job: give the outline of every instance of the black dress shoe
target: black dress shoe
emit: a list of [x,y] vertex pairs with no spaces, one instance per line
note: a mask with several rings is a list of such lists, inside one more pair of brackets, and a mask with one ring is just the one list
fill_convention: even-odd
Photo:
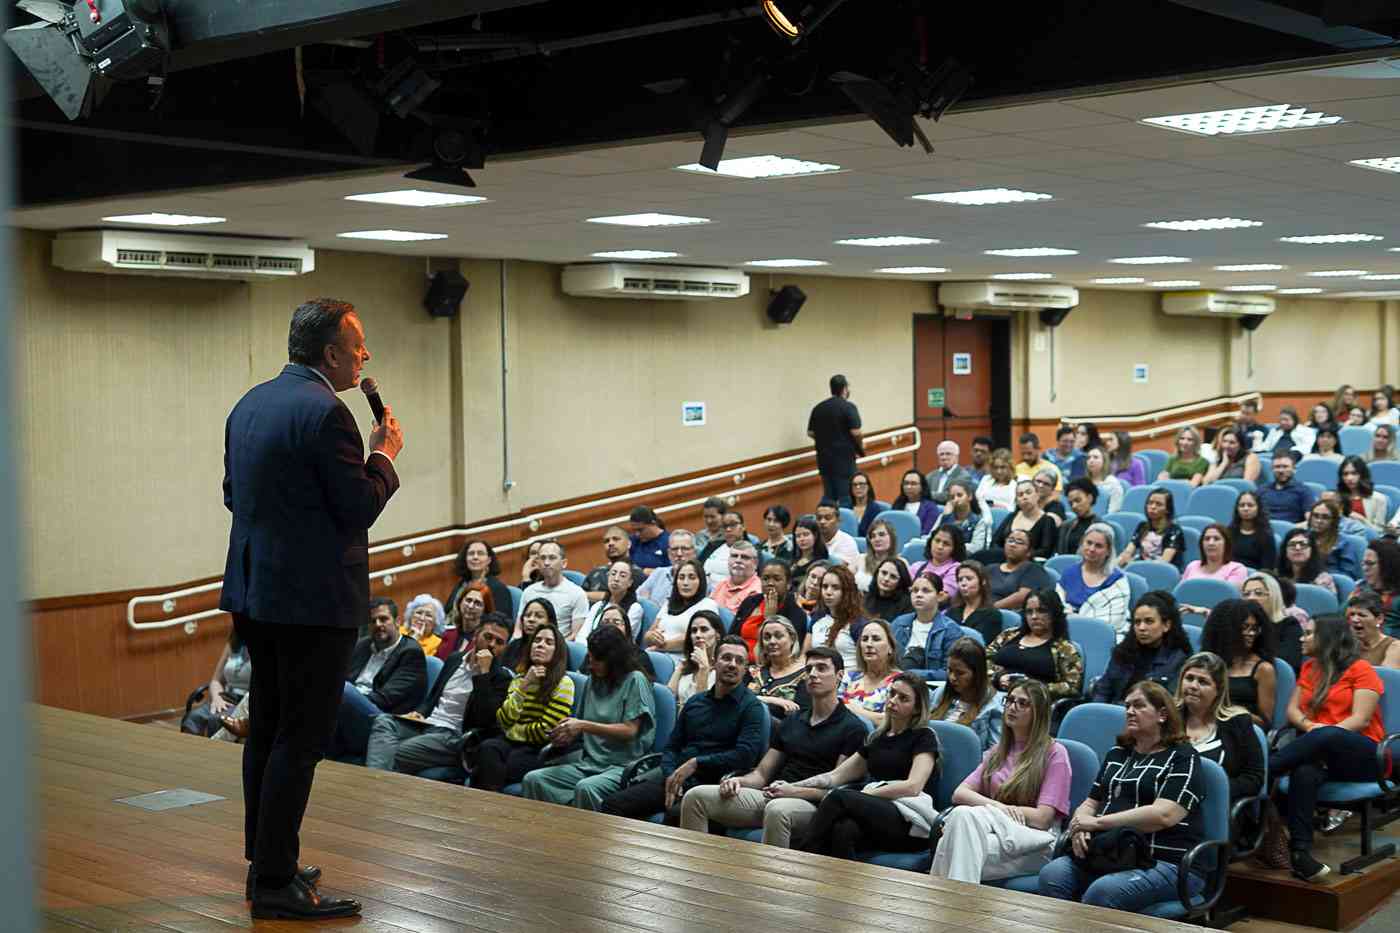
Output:
[[[322,874],[322,870],[316,866],[306,866],[298,870],[297,877],[314,889]],[[245,885],[245,900],[251,900],[253,896],[254,885],[256,877],[256,872],[250,864]]]
[[356,900],[323,897],[312,887],[298,877],[282,888],[268,889],[257,887],[252,898],[251,915],[255,919],[319,920],[359,915],[362,905]]

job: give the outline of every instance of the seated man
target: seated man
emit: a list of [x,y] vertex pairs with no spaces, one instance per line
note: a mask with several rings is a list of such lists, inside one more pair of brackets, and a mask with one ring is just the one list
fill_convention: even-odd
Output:
[[631,510],[628,523],[631,532],[630,551],[632,563],[649,575],[653,570],[668,566],[667,550],[669,542],[663,523],[652,509],[646,506],[638,506]]
[[839,507],[834,500],[822,499],[814,512],[817,525],[831,559],[840,560],[854,573],[863,569],[863,558],[853,537],[840,529],[840,518]]
[[[607,586],[608,571],[612,564],[618,561],[628,561],[630,554],[630,540],[626,530],[619,526],[611,526],[604,532],[603,541],[605,559],[602,564],[592,569],[583,581],[582,588],[591,604],[606,599],[608,595]],[[633,566],[633,580],[643,580],[643,570]]]
[[365,754],[371,724],[380,714],[407,714],[422,701],[427,686],[426,659],[417,641],[400,634],[396,622],[397,608],[391,599],[380,597],[370,600],[369,634],[355,645],[337,716],[337,722],[331,748],[332,758],[360,757]]
[[1086,474],[1085,454],[1074,447],[1075,429],[1064,423],[1056,431],[1056,447],[1044,452],[1042,459],[1054,465],[1066,480],[1073,480]]
[[972,489],[976,485],[967,469],[958,464],[960,449],[957,443],[950,440],[944,440],[937,445],[936,452],[938,468],[927,474],[926,478],[931,491],[933,501],[941,505],[946,504],[949,484],[960,481],[968,483]]
[[[1038,435],[1028,432],[1022,434],[1019,439],[1019,449],[1020,459],[1014,464],[1014,471],[1018,480],[1034,481],[1037,474],[1043,469],[1050,468],[1056,471],[1057,481],[1062,479],[1060,468],[1042,456]],[[1059,490],[1064,483],[1058,481],[1055,488]]]
[[1295,479],[1295,460],[1289,449],[1275,449],[1272,458],[1273,482],[1257,487],[1258,499],[1267,508],[1270,519],[1297,523],[1303,520],[1306,513],[1314,503],[1315,497],[1311,489]]
[[1258,421],[1257,417],[1260,409],[1259,402],[1254,399],[1248,399],[1240,403],[1235,427],[1244,437],[1246,441],[1246,449],[1257,450],[1268,432]]
[[485,615],[477,631],[473,654],[455,653],[446,661],[434,687],[417,709],[401,716],[382,714],[374,719],[367,744],[366,767],[412,774],[434,767],[459,767],[463,733],[471,729],[496,730],[496,714],[507,695],[513,674],[498,661],[510,637],[511,625],[507,616],[493,612]]
[[973,439],[971,446],[969,474],[974,488],[989,471],[991,454],[995,446],[993,439],[983,436],[978,436]]
[[748,540],[745,518],[739,510],[730,510],[723,516],[722,523],[723,539],[712,543],[701,556],[710,586],[715,587],[729,576],[729,546],[739,540]]
[[669,566],[657,569],[645,579],[636,591],[638,598],[647,600],[663,608],[671,598],[674,572],[681,564],[696,557],[695,535],[684,529],[676,529],[670,532],[667,554],[671,562]]
[[1297,409],[1290,405],[1285,405],[1280,410],[1277,427],[1271,430],[1258,444],[1255,452],[1276,454],[1281,451],[1290,452],[1295,460],[1312,452],[1316,434],[1315,428],[1300,423]]
[[694,545],[698,553],[704,551],[712,540],[722,540],[722,517],[728,510],[728,504],[723,497],[713,496],[706,499],[702,506],[703,527],[694,536]]
[[613,793],[602,801],[601,812],[644,820],[664,809],[668,825],[678,825],[680,801],[688,789],[700,784],[713,783],[733,771],[749,771],[764,753],[762,731],[768,715],[762,703],[743,685],[748,665],[748,646],[739,636],[725,636],[718,645],[713,686],[707,691],[692,697],[682,707],[659,767],[652,770],[628,787]]
[[861,720],[836,698],[842,678],[843,660],[838,650],[820,645],[806,652],[806,686],[811,702],[810,715],[789,715],[776,723],[769,748],[756,768],[742,776],[726,778],[718,783],[696,786],[686,792],[681,807],[680,826],[703,833],[713,823],[732,828],[763,827],[763,843],[788,848],[793,834],[803,832],[826,792],[819,789],[790,787],[794,783],[831,770],[860,748],[868,734]]
[[717,604],[732,613],[736,611],[739,605],[749,596],[761,592],[761,582],[757,574],[758,562],[758,551],[748,540],[740,540],[728,547],[728,575],[713,587],[711,596]]
[[[558,627],[567,640],[586,623],[590,609],[588,598],[581,587],[564,577],[563,572],[567,565],[564,545],[555,539],[545,539],[541,544],[535,559],[541,579],[525,588],[520,601],[520,611],[535,598],[544,598],[553,605]],[[519,626],[519,613],[515,621]]]

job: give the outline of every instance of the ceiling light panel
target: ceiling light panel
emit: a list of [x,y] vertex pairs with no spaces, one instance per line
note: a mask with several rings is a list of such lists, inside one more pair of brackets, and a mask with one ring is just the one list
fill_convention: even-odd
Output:
[[1196,280],[1162,280],[1150,282],[1151,287],[1164,288],[1187,288],[1198,287],[1201,283]]
[[594,257],[608,259],[635,260],[651,260],[680,257],[680,253],[667,251],[640,249],[621,250],[597,252],[590,254]]
[[1160,221],[1145,223],[1143,227],[1188,232],[1209,231],[1263,226],[1262,222],[1233,218],[1209,218],[1205,219],[1168,221]]
[[1307,273],[1307,277],[1327,277],[1332,278],[1355,277],[1361,277],[1369,274],[1368,270],[1325,270]]
[[1108,260],[1109,263],[1116,264],[1139,265],[1158,265],[1187,263],[1192,262],[1191,258],[1175,256],[1139,256],[1137,257],[1121,257]]
[[1286,104],[1152,117],[1139,120],[1144,124],[1204,136],[1260,134],[1321,127],[1345,122],[1343,117],[1308,110],[1304,107]]
[[380,230],[353,231],[336,234],[340,238],[401,242],[408,242],[447,239],[449,234],[386,229]]
[[1017,273],[1010,273],[996,274],[990,277],[999,280],[1024,280],[1028,281],[1053,279],[1055,277],[1052,273],[1036,272],[1019,272]]
[[164,226],[185,226],[224,223],[227,219],[223,217],[174,214],[168,213],[154,212],[152,213],[107,216],[101,219],[106,222]]
[[436,207],[457,206],[482,203],[489,199],[479,196],[455,194],[414,189],[399,190],[346,196],[344,200],[411,207]]
[[1362,280],[1371,281],[1391,281],[1400,280],[1400,274],[1369,274],[1361,276]]
[[880,236],[842,239],[834,242],[840,245],[874,247],[889,247],[940,244],[940,240],[934,238],[894,235],[896,236]]
[[824,266],[829,264],[825,261],[806,259],[764,259],[748,261],[745,265],[773,268],[792,268]]
[[1052,199],[1052,195],[1004,188],[993,188],[939,193],[913,195],[912,199],[967,206],[980,206],[1048,200]]
[[1288,267],[1284,265],[1268,263],[1255,263],[1248,264],[1221,265],[1214,267],[1216,271],[1230,272],[1282,271]]
[[1274,291],[1279,287],[1275,284],[1245,284],[1243,285],[1237,285],[1227,286],[1225,290],[1232,292],[1269,292]]
[[677,170],[706,174],[748,179],[761,179],[804,176],[839,173],[845,170],[839,165],[770,155],[756,156],[721,160],[716,171],[695,163],[676,166]]
[[874,270],[876,273],[906,275],[939,274],[948,272],[948,268],[928,266],[905,266],[903,267],[885,267]]
[[1346,233],[1340,234],[1289,236],[1279,238],[1280,242],[1284,242],[1314,245],[1328,245],[1358,242],[1366,242],[1383,240],[1385,236],[1363,233]]
[[1141,284],[1147,281],[1141,277],[1108,277],[1106,278],[1098,278],[1092,280],[1093,284],[1106,285],[1122,285]]
[[1317,294],[1322,293],[1326,290],[1316,287],[1295,287],[1291,288],[1282,288],[1278,290],[1277,294],[1286,295],[1296,295]]
[[645,213],[588,218],[586,222],[613,225],[641,227],[657,227],[695,225],[709,223],[709,218],[694,217],[651,212]]
[[1395,173],[1400,173],[1400,156],[1351,160],[1348,164],[1379,171]]
[[984,250],[984,254],[1006,257],[1054,257],[1079,255],[1077,250],[1048,247],[1026,247],[1022,248],[990,249]]

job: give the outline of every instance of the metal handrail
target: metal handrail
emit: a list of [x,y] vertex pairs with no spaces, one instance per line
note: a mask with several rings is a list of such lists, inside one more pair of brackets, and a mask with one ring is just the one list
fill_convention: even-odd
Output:
[[1262,400],[1262,394],[1256,391],[1234,396],[1221,396],[1213,399],[1156,411],[1136,416],[1115,416],[1111,415],[1089,416],[1064,416],[1059,419],[1062,423],[1075,423],[1087,421],[1120,424],[1135,424],[1153,422],[1194,411],[1215,407],[1224,404],[1238,404],[1249,399]]
[[[788,464],[816,456],[814,450],[810,450],[762,462],[624,494],[620,494],[486,524],[444,530],[386,542],[369,548],[370,555],[399,549],[407,558],[422,544],[522,526],[538,531],[542,520],[578,512],[732,478],[736,484],[741,484],[748,473]],[[158,594],[138,595],[128,601],[126,613],[128,628],[145,631],[184,626],[192,634],[198,621],[224,614],[222,610],[213,609],[151,622],[136,622],[135,613],[138,606],[159,603],[166,613],[173,612],[181,598],[219,591],[223,585],[221,580]],[[887,440],[896,445],[906,435],[913,435],[912,443],[856,459],[858,464],[887,463],[890,457],[916,451],[922,446],[922,435],[919,428],[911,425],[873,435],[865,439],[867,445]],[[457,554],[447,554],[375,571],[368,574],[371,581],[404,573],[454,561]],[[727,495],[735,497],[792,483],[819,475],[816,469],[809,470],[737,488]],[[603,528],[626,520],[626,516],[614,516],[549,533],[551,537],[560,537]],[[656,507],[655,512],[664,513],[693,508],[706,500],[707,496]],[[501,544],[494,548],[498,553],[530,546],[530,539]]]

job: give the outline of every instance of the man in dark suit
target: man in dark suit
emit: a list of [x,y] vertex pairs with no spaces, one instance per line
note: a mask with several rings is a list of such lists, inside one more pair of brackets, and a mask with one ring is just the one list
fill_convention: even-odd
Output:
[[416,707],[427,691],[427,663],[418,641],[399,633],[397,604],[385,597],[377,597],[371,601],[369,617],[369,634],[355,644],[343,689],[330,756],[338,760],[363,757],[373,719],[382,713],[397,714],[408,712]]
[[288,341],[289,363],[276,378],[248,390],[226,420],[224,500],[233,516],[220,608],[232,614],[238,635],[248,647],[252,663],[249,739],[244,749],[245,855],[250,861],[248,887],[254,918],[319,919],[358,914],[358,901],[320,897],[314,885],[320,869],[299,867],[299,832],[317,765],[328,749],[356,634],[368,615],[368,530],[400,484],[392,462],[404,444],[397,421],[389,410],[372,432],[368,460],[354,418],[335,393],[354,387],[369,356],[359,318],[349,303],[317,298],[298,307],[292,317]]

